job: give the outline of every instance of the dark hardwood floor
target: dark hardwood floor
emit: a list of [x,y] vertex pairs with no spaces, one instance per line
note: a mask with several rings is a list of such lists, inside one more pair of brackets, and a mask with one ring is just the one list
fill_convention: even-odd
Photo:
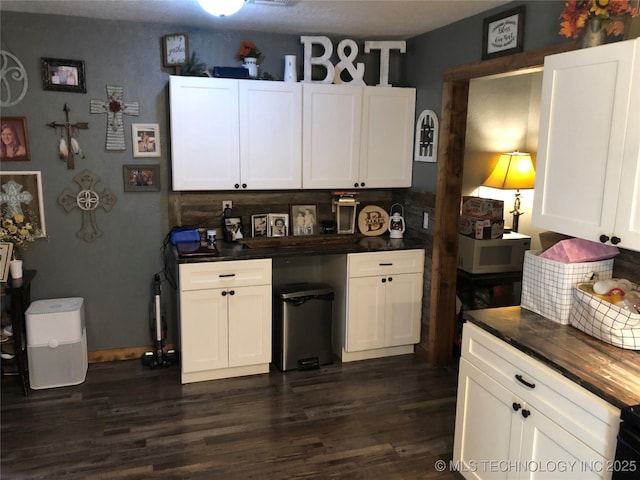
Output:
[[436,460],[451,460],[454,423],[457,367],[432,368],[414,354],[389,358],[329,365],[316,370],[270,374],[181,385],[178,366],[151,371],[136,361],[90,364],[86,380],[82,385],[34,391],[24,398],[17,377],[2,377],[1,408],[1,479],[270,479],[460,479],[457,473],[437,471]]

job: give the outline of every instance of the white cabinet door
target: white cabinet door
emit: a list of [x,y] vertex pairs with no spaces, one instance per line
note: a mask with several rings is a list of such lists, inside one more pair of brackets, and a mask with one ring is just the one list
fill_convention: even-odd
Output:
[[199,190],[230,189],[240,181],[238,103],[238,81],[234,80],[191,77],[171,76],[169,86],[172,165],[172,180],[173,190]]
[[362,100],[362,87],[341,85],[303,84],[303,187],[308,189],[339,188],[353,188],[358,186]]
[[423,275],[419,273],[409,274],[391,275],[391,282],[387,279],[385,291],[385,346],[394,346],[416,344],[420,342],[420,323],[423,289]]
[[345,350],[351,352],[385,347],[385,316],[387,311],[385,298],[386,292],[386,284],[381,281],[381,277],[363,277],[349,279],[348,284],[347,329],[346,328]]
[[387,188],[410,187],[412,179],[413,138],[415,115],[415,89],[390,87],[364,87],[359,178],[360,183],[369,188]]
[[252,189],[299,189],[302,185],[302,83],[241,80],[239,84],[240,157],[240,167],[241,187]]
[[228,356],[227,297],[222,295],[225,289],[202,290],[184,291],[180,293],[180,323],[181,363],[183,373],[192,373],[228,367]]
[[234,367],[271,362],[271,325],[272,293],[270,285],[255,286],[236,288],[232,289],[234,295],[227,295],[229,311],[229,366]]
[[550,56],[545,59],[541,104],[539,140],[536,170],[536,180],[532,222],[535,226],[599,242],[601,236],[621,239],[619,246],[639,250],[640,246],[640,178],[638,134],[640,127],[640,108],[639,85],[640,68],[637,50],[640,41],[634,40]]
[[520,464],[529,468],[522,468],[518,478],[533,480],[543,479],[550,480],[597,480],[608,479],[612,475],[607,471],[607,462],[605,458],[598,454],[579,439],[568,432],[539,412],[527,406],[523,406],[531,413],[522,422],[522,445],[520,457]]
[[[493,468],[485,462],[498,461],[516,464],[520,455],[520,442],[522,426],[519,401],[516,396],[463,358],[460,361],[453,458],[458,470],[466,479],[487,480],[503,480],[517,477],[517,473],[503,468]],[[514,409],[514,403],[518,406],[518,410]]]

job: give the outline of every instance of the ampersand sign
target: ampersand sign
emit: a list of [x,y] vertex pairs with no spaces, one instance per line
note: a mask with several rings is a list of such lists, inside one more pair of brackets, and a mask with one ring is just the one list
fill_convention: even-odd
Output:
[[[358,48],[356,42],[350,39],[345,39],[338,44],[337,53],[340,60],[338,64],[335,67],[334,83],[337,84],[345,83],[365,86],[364,78],[365,67],[363,63],[358,63],[356,67],[353,62],[356,58],[358,53]],[[351,76],[352,80],[348,82],[344,81],[341,76],[345,68]],[[348,56],[345,53],[345,48],[350,48]]]

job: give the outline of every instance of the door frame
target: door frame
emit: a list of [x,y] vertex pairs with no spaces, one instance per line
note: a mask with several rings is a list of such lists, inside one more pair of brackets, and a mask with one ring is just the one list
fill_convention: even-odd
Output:
[[470,79],[508,73],[543,66],[545,56],[577,49],[579,45],[577,40],[535,50],[502,57],[486,61],[446,69],[443,75],[443,83],[439,150],[438,157],[435,228],[432,256],[431,289],[430,299],[428,363],[435,366],[449,365],[453,357],[453,344],[456,324],[455,313],[458,237],[458,223],[462,185],[469,87]]

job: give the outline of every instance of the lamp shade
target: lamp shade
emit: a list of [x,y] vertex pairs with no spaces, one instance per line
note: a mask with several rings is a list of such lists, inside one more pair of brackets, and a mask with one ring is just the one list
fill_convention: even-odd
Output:
[[229,16],[234,14],[239,11],[245,2],[245,0],[198,0],[201,7],[208,13],[215,16]]
[[494,169],[487,179],[484,181],[483,186],[501,189],[534,189],[535,173],[530,153],[514,152],[501,154],[497,163]]

